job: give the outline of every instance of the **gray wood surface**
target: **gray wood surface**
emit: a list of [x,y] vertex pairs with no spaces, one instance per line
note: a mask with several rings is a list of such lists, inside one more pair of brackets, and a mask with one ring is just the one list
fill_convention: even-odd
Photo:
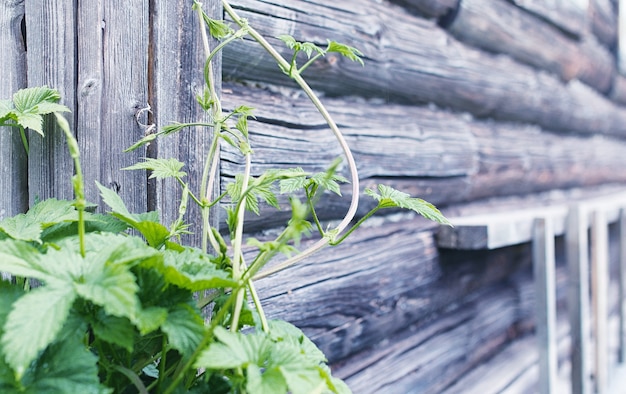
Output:
[[[203,112],[195,100],[196,94],[204,89],[203,72],[205,60],[204,49],[201,40],[198,16],[192,9],[190,1],[157,1],[152,12],[153,33],[152,56],[152,87],[150,101],[152,112],[149,122],[154,124],[158,130],[173,122],[210,122],[208,115]],[[150,147],[149,152],[150,156],[165,158],[175,158],[186,163],[184,170],[188,174],[191,190],[195,195],[201,195],[199,182],[211,139],[212,129],[196,127],[159,140]],[[168,226],[177,218],[181,192],[181,186],[172,179],[156,182],[151,193],[153,200],[149,202],[150,208],[159,210],[164,223]],[[198,229],[201,224],[200,211],[190,204],[186,222]],[[204,6],[206,13],[216,19],[221,19],[221,7],[218,2],[207,2]],[[221,84],[221,58],[218,54],[213,61],[218,91]],[[217,224],[219,210],[213,213],[213,225]],[[200,233],[194,235],[194,243],[199,246]]]
[[591,347],[589,336],[590,336],[589,264],[588,231],[589,226],[587,214],[580,206],[571,206],[569,210],[565,237],[566,247],[566,258],[568,266],[570,284],[568,288],[568,310],[571,344],[571,394],[590,394],[590,385],[589,379],[590,373],[589,363]]
[[609,306],[608,290],[609,286],[608,228],[605,213],[601,211],[595,211],[592,216],[591,225],[591,277],[592,311],[594,342],[594,384],[596,393],[602,394],[607,392],[609,379],[609,349],[608,328]]
[[588,13],[584,2],[578,2],[567,0],[510,0],[516,5],[541,18],[548,20],[565,31],[576,36],[582,36],[587,29],[588,17]]
[[[505,56],[495,56],[462,44],[452,38],[433,22],[408,14],[400,7],[379,4],[372,0],[354,0],[349,6],[329,7],[327,0],[313,2],[295,1],[293,7],[287,8],[255,0],[240,0],[234,4],[241,8],[241,16],[246,18],[280,48],[281,43],[271,37],[287,33],[302,41],[323,42],[327,37],[358,47],[364,52],[366,67],[330,55],[306,71],[313,87],[332,95],[360,95],[380,98],[384,100],[425,103],[431,102],[460,111],[470,112],[477,116],[533,123],[558,131],[603,134],[626,135],[626,112],[585,84],[575,81],[565,85],[557,78],[520,64]],[[245,39],[225,49],[223,58],[225,77],[292,86],[290,82],[261,49]],[[256,60],[242,65],[239,61],[243,57],[249,57]]]
[[[626,174],[615,169],[626,165],[624,142],[610,138],[592,138],[551,133],[532,126],[505,123],[477,121],[435,108],[386,104],[375,101],[325,98],[324,101],[344,132],[354,152],[364,187],[372,187],[377,183],[384,183],[440,205],[498,196],[533,193],[551,189],[587,186],[626,181]],[[257,174],[266,168],[303,166],[307,171],[323,171],[340,153],[331,134],[307,100],[286,89],[276,92],[247,88],[229,83],[224,86],[224,108],[245,104],[256,108],[257,121],[250,121],[251,141],[254,150],[253,171]],[[231,181],[235,173],[242,170],[242,158],[225,146],[222,155],[222,184]],[[347,210],[348,199],[329,197],[322,205],[320,212],[325,219],[337,218]],[[261,218],[251,217],[251,224],[267,226],[283,223],[287,216],[279,213]],[[368,208],[369,198],[363,200],[363,209]]]
[[[0,81],[0,99],[9,99],[16,90],[26,87],[27,78],[26,73],[26,59],[25,44],[21,29],[21,24],[24,17],[24,2],[0,1],[0,51],[3,55],[0,59],[0,67],[2,74]],[[0,169],[4,175],[0,177],[0,220],[24,211],[28,207],[27,172],[27,158],[18,129],[1,128],[0,133]]]
[[396,3],[405,6],[410,10],[415,11],[427,17],[435,18],[439,18],[454,14],[461,0],[391,0],[392,3]]
[[[25,1],[27,40],[28,86],[46,85],[59,91],[62,97],[61,102],[72,109],[76,108],[75,101],[76,57],[75,59],[76,35],[74,27],[76,23],[76,11],[72,0],[62,0],[51,2],[41,0]],[[43,139],[36,133],[31,131],[29,140],[30,146],[28,183],[30,205],[38,200],[54,197],[62,199],[73,199],[71,180],[73,173],[73,163],[68,153],[63,132],[57,128],[52,119],[48,118],[44,127],[46,135]],[[75,126],[74,115],[70,114],[68,118],[71,127]]]
[[568,36],[553,25],[532,15],[504,0],[489,1],[489,6],[479,0],[464,0],[460,5],[460,9],[448,29],[458,39],[471,45],[491,52],[506,54],[521,62],[555,74],[565,81],[576,78],[591,86],[599,92],[606,93],[612,85],[616,66],[612,55],[592,37],[584,37],[580,42]]
[[555,393],[558,363],[557,354],[556,311],[556,284],[555,261],[555,237],[553,221],[551,217],[538,217],[533,222],[532,246],[533,250],[533,267],[536,297],[535,297],[536,335],[537,339],[539,372],[538,385],[538,393],[547,394]]

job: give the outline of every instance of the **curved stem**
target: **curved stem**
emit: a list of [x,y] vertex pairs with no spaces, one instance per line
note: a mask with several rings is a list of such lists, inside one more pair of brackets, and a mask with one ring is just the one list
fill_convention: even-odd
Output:
[[[336,228],[334,233],[339,234],[348,226],[356,214],[360,189],[357,167],[354,158],[345,138],[321,101],[308,84],[301,76],[298,72],[293,72],[291,76],[306,94],[327,123],[342,149],[349,168],[352,185],[352,199],[348,210],[343,219]],[[274,58],[283,70],[290,70],[291,64],[279,53],[273,48],[271,44],[253,28],[248,26],[248,33],[255,40]],[[325,237],[315,243],[308,249],[290,259],[287,260],[273,268],[271,274],[296,263],[306,257],[314,253],[330,243],[331,238]],[[236,13],[226,0],[222,0],[223,7],[228,14],[239,26],[243,26],[247,25]],[[261,273],[257,278],[269,275],[271,273]]]

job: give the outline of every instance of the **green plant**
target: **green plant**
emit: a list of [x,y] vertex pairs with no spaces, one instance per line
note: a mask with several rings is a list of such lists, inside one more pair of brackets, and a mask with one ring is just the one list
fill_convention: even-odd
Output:
[[[0,282],[0,385],[2,393],[42,392],[147,393],[273,393],[350,392],[344,382],[332,377],[323,354],[299,329],[284,321],[272,321],[265,316],[253,280],[285,268],[326,246],[339,244],[367,218],[383,208],[408,208],[442,224],[448,222],[433,205],[382,185],[366,192],[378,202],[375,208],[352,226],[359,192],[357,169],[344,137],[300,74],[318,57],[334,51],[360,62],[358,50],[331,41],[324,49],[309,43],[300,43],[287,36],[280,37],[293,51],[291,62],[284,59],[224,1],[224,7],[239,27],[236,31],[220,21],[209,19],[197,1],[193,4],[201,22],[207,57],[204,73],[207,88],[196,97],[200,106],[210,114],[210,123],[171,124],[128,149],[135,149],[153,139],[199,125],[213,130],[213,140],[206,158],[199,193],[189,189],[182,163],[175,159],[147,159],[126,169],[150,170],[153,178],[174,178],[181,186],[182,193],[178,219],[168,227],[159,222],[158,212],[130,213],[117,193],[97,184],[110,214],[99,214],[87,211],[78,146],[60,107],[58,93],[44,86],[17,91],[12,100],[0,102],[0,120],[9,126],[34,127],[34,116],[52,112],[67,140],[76,171],[73,180],[75,201],[45,200],[35,205],[26,213],[0,221],[0,270],[15,275],[13,282]],[[353,193],[349,212],[336,228],[325,230],[315,211],[316,202],[324,191],[340,193],[339,183],[348,181],[336,173],[337,160],[325,172],[312,174],[299,168],[267,171],[258,177],[251,176],[251,143],[247,125],[253,110],[245,105],[224,114],[212,80],[211,60],[222,47],[248,34],[275,58],[280,68],[304,89],[327,122],[343,149],[350,169]],[[290,195],[291,218],[281,233],[272,241],[246,240],[243,230],[245,210],[259,214],[259,200],[278,208],[277,192]],[[221,196],[213,200],[210,193],[216,180],[221,141],[237,148],[245,159],[245,169]],[[198,249],[177,242],[189,229],[184,220],[189,202],[199,205],[202,215],[202,245]],[[226,220],[229,230],[226,238],[210,225],[211,210],[222,200],[229,201]],[[317,229],[320,239],[305,251],[297,251],[301,239]],[[258,249],[255,257],[246,263],[243,256],[244,241]],[[289,257],[271,270],[261,271],[267,262],[281,254]],[[221,43],[210,51],[205,26]],[[301,52],[309,59],[299,68],[297,61]],[[208,306],[212,309],[205,323],[202,311]],[[42,285],[31,289],[31,279],[37,279]],[[128,228],[141,235],[130,235]]]

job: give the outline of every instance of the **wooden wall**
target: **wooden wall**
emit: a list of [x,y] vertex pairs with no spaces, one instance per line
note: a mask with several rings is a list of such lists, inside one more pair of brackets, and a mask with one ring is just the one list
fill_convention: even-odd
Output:
[[[274,36],[291,33],[297,40],[324,44],[329,38],[357,47],[364,53],[365,67],[330,54],[304,73],[341,126],[355,154],[364,188],[382,182],[431,201],[450,214],[488,208],[495,198],[513,199],[509,209],[543,200],[543,193],[560,189],[593,190],[608,184],[626,184],[626,80],[617,72],[617,6],[614,0],[565,1],[523,0],[284,0],[232,0],[234,8],[274,44],[282,45]],[[271,316],[285,318],[305,329],[328,355],[335,370],[358,393],[453,392],[479,366],[513,340],[532,332],[532,293],[529,245],[519,245],[494,251],[456,252],[437,249],[435,238],[436,226],[416,216],[395,213],[373,220],[347,243],[257,283]],[[176,215],[178,202],[168,197],[176,185],[169,182],[150,183],[142,173],[119,170],[143,157],[176,157],[190,163],[189,173],[199,172],[197,157],[203,153],[209,136],[200,131],[151,145],[147,150],[124,155],[121,150],[142,137],[148,128],[201,117],[192,96],[201,83],[202,49],[188,0],[95,1],[0,1],[0,98],[6,98],[18,88],[43,84],[58,88],[72,111],[71,120],[83,152],[85,177],[116,189],[132,210],[159,209],[167,223]],[[251,121],[255,173],[270,167],[302,166],[310,170],[323,170],[340,152],[319,115],[261,49],[245,38],[226,48],[215,69],[223,78],[224,108],[245,104],[256,107],[256,120]],[[0,219],[22,211],[37,198],[72,196],[67,173],[73,171],[62,140],[52,131],[45,140],[30,135],[32,153],[26,158],[17,134],[0,130]],[[247,231],[261,237],[288,219],[281,213],[251,219]],[[221,188],[242,167],[242,159],[226,146],[222,153]],[[324,198],[321,215],[324,220],[339,219],[347,208],[347,199]],[[219,1],[205,1],[206,12],[221,18]],[[91,182],[87,199],[99,200]],[[372,204],[364,199],[360,213]]]
[[[617,5],[609,0],[590,0],[588,6],[568,1],[391,0],[307,1],[270,2],[257,0],[236,0],[234,8],[278,46],[277,35],[287,33],[299,40],[324,43],[327,37],[357,47],[364,52],[365,67],[334,56],[327,57],[305,72],[342,129],[357,159],[363,188],[382,182],[433,202],[450,215],[488,210],[502,198],[507,211],[542,203],[560,189],[565,200],[606,186],[626,183],[626,119],[624,77],[617,72]],[[347,244],[315,256],[277,276],[261,280],[257,286],[271,315],[289,319],[309,333],[328,355],[335,370],[357,393],[455,393],[465,384],[475,384],[479,393],[495,392],[523,375],[531,378],[514,386],[533,391],[532,354],[510,368],[516,372],[500,376],[491,391],[471,373],[513,342],[533,334],[533,292],[529,244],[490,251],[458,252],[437,249],[434,233],[437,227],[411,215],[393,214],[360,231]],[[226,109],[244,104],[256,107],[257,120],[251,122],[254,170],[302,165],[311,170],[320,170],[341,153],[313,107],[262,51],[247,39],[226,48],[223,54],[223,95]],[[227,146],[223,151],[222,184],[229,182],[244,162]],[[347,209],[348,201],[330,197],[323,201],[323,219],[338,219]],[[288,216],[274,214],[251,219],[250,232],[278,226]],[[559,285],[562,290],[566,277],[560,259]],[[363,199],[361,213],[370,204]]]

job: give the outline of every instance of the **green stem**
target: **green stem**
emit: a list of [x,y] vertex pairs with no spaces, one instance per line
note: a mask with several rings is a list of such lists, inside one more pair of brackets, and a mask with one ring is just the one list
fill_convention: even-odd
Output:
[[315,209],[315,204],[313,200],[314,194],[312,196],[312,193],[309,188],[306,188],[305,191],[308,205],[311,212],[312,217],[315,223],[319,233],[322,238],[324,235],[324,231]]
[[324,56],[324,54],[318,53],[317,54],[307,61],[303,66],[298,69],[298,73],[301,74],[312,64],[318,59],[323,56]]
[[19,126],[19,129],[22,142],[27,155],[28,157],[29,153],[29,146],[25,131],[23,127]]
[[[352,196],[350,205],[346,214],[334,231],[335,234],[340,234],[351,222],[357,211],[360,188],[357,168],[354,158],[345,138],[332,118],[318,97],[299,73],[294,72],[291,76],[300,87],[307,95],[318,111],[325,120],[335,136],[344,153],[350,171],[350,175],[352,182]],[[309,256],[328,245],[331,239],[327,237],[324,237],[307,249],[298,255],[286,260],[272,269],[271,274],[288,267]],[[290,70],[290,63],[285,60],[268,41],[253,28],[248,25],[249,35],[263,47],[276,61],[283,70]],[[234,10],[226,0],[222,0],[223,8],[235,22],[240,26],[247,26],[247,23],[238,16]],[[271,273],[264,273],[262,276],[266,276]]]
[[382,207],[378,206],[371,210],[365,215],[360,219],[348,230],[338,239],[331,241],[330,244],[331,246],[335,246],[339,244],[345,240],[349,235],[359,227],[369,218],[375,214]]
[[248,279],[246,282],[250,291],[250,294],[259,315],[261,322],[262,328],[264,332],[269,333],[269,325],[257,292],[254,284],[252,280]]
[[147,389],[141,380],[134,372],[129,369],[118,365],[112,367],[127,377],[133,384],[136,388],[140,394],[149,394]]

